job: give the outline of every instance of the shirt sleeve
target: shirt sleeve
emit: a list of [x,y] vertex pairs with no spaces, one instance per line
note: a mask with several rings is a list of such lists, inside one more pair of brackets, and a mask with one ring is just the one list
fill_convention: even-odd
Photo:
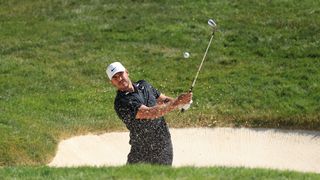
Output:
[[117,100],[115,103],[115,110],[120,119],[126,124],[127,124],[134,120],[138,111],[138,110],[142,104],[138,99],[134,98],[124,98]]
[[159,91],[153,87],[153,86],[149,84],[154,96],[155,96],[156,100],[161,94],[160,91]]

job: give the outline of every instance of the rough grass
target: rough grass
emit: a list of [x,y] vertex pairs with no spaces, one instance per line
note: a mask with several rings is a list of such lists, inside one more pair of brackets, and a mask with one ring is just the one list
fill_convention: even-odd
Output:
[[[272,127],[277,128],[320,130],[320,39],[320,2],[312,0],[300,1],[296,0],[258,1],[247,0],[241,1],[165,1],[110,1],[50,0],[36,1],[0,0],[0,166],[9,165],[37,165],[46,163],[53,157],[59,139],[78,134],[126,129],[113,110],[113,100],[116,92],[107,81],[105,73],[105,65],[119,59],[128,69],[133,80],[146,79],[166,95],[175,96],[189,88],[210,37],[210,31],[207,25],[208,18],[214,18],[219,27],[194,90],[194,103],[192,108],[183,114],[177,112],[166,116],[171,127],[202,126]],[[187,50],[192,56],[188,59],[183,59],[182,53]]]
[[32,167],[16,167],[0,169],[0,178],[5,179],[60,179],[132,179],[157,179],[161,180],[166,179],[236,179],[242,180],[247,179],[282,179],[280,180],[293,179],[319,179],[320,175],[312,173],[301,173],[289,171],[283,171],[260,169],[232,168],[221,167],[199,168],[190,167],[174,168],[160,166],[140,165],[136,165],[134,166],[112,167],[105,168],[105,167],[96,168],[98,167],[65,168]]

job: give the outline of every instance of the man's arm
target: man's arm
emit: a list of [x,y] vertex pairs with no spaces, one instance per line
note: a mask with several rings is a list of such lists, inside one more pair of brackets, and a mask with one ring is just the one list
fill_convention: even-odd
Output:
[[178,98],[174,99],[166,96],[164,95],[160,95],[158,99],[160,98],[159,103],[157,103],[157,105],[152,107],[148,107],[144,105],[141,105],[136,115],[136,119],[154,119],[163,116],[169,112],[179,108],[182,105],[186,104],[190,102],[192,98],[192,93],[183,93],[185,94],[181,94]]
[[165,104],[171,102],[173,102],[175,99],[171,97],[167,96],[163,94],[159,94],[161,95],[157,98],[157,105],[160,105]]

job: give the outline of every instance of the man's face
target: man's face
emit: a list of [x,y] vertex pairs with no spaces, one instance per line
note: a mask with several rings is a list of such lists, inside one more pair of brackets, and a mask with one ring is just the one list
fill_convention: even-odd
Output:
[[123,72],[119,72],[114,75],[111,80],[111,82],[113,85],[114,86],[119,90],[127,90],[129,88],[130,82],[128,71],[127,70]]

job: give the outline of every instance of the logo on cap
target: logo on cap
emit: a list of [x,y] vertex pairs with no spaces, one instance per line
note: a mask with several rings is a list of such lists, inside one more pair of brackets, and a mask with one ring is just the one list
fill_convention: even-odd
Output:
[[114,75],[119,72],[124,72],[125,70],[124,66],[119,62],[116,62],[112,63],[107,67],[106,72],[110,80],[111,80]]

